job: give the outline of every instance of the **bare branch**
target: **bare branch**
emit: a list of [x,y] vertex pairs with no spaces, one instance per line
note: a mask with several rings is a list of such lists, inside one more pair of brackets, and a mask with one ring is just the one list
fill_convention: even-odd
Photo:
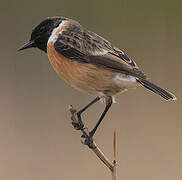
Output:
[[116,161],[116,131],[114,131],[114,135],[113,144],[114,154],[113,167],[113,171],[111,172],[112,174],[112,180],[116,180],[117,179],[116,172],[116,164],[117,166]]
[[[82,136],[80,137],[85,138],[85,139],[86,140],[82,141],[82,143],[88,146],[97,156],[106,166],[107,167],[108,167],[111,172],[112,176],[112,180],[116,180],[116,132],[114,132],[114,159],[112,163],[104,154],[97,145],[95,141],[92,139],[91,143],[88,144],[87,141],[89,136],[89,132],[87,126],[86,128],[84,124],[84,128],[80,129],[81,133],[82,131]],[[72,124],[79,124],[78,118],[77,115],[77,111],[71,106],[70,105],[69,110],[70,111],[72,118],[71,117],[72,121]]]

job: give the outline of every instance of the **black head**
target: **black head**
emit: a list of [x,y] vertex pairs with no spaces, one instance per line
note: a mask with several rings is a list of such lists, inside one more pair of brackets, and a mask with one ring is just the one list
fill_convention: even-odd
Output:
[[50,17],[52,18],[48,18],[43,21],[37,26],[32,30],[32,32],[30,40],[19,49],[18,49],[19,51],[22,50],[29,48],[36,47],[44,51],[45,52],[47,52],[47,42],[54,28],[56,28],[61,22],[65,18],[57,17]]

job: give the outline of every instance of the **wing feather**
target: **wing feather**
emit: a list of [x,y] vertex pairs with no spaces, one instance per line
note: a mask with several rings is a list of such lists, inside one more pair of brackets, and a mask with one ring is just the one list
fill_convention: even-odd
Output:
[[[114,71],[123,73],[129,75],[131,75],[140,79],[146,79],[146,75],[141,71],[138,68],[134,61],[125,54],[122,51],[115,47],[113,45],[103,38],[94,33],[82,28],[79,28],[80,24],[76,24],[76,25],[69,26],[69,28],[60,33],[57,39],[54,44],[54,47],[57,52],[69,59],[73,61],[77,61],[81,63],[88,63],[107,69]],[[76,29],[77,31],[74,30]]]

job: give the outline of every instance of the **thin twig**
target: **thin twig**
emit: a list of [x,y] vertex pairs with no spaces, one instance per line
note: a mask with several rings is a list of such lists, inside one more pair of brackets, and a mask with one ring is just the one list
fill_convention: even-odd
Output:
[[114,135],[113,144],[114,153],[114,157],[113,160],[114,158],[113,163],[113,171],[111,172],[112,176],[112,180],[116,180],[117,179],[116,172],[116,164],[117,166],[116,161],[116,131],[114,131]]
[[113,143],[114,155],[114,162],[116,162],[116,131],[114,131]]
[[[108,167],[112,174],[112,179],[115,180],[116,180],[116,174],[115,176],[116,169],[115,171],[116,167],[116,160],[115,160],[112,162],[107,158],[97,145],[95,141],[93,140],[89,145],[84,142],[86,141],[82,141],[83,144],[88,145],[88,146],[97,156],[104,164]],[[77,113],[76,115],[77,111],[71,106],[70,105],[69,110],[70,112],[72,117],[71,120],[72,118],[72,123],[80,123],[78,122]],[[84,138],[89,137],[89,133],[88,128],[87,128],[84,126],[85,127],[80,130],[82,132],[82,136],[80,136]]]

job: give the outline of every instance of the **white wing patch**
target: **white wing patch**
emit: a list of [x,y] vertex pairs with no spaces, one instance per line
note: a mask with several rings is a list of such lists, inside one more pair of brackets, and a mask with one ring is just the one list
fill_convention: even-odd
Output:
[[89,52],[93,55],[96,56],[100,56],[104,55],[108,53],[108,51],[104,49],[100,50],[96,50]]

